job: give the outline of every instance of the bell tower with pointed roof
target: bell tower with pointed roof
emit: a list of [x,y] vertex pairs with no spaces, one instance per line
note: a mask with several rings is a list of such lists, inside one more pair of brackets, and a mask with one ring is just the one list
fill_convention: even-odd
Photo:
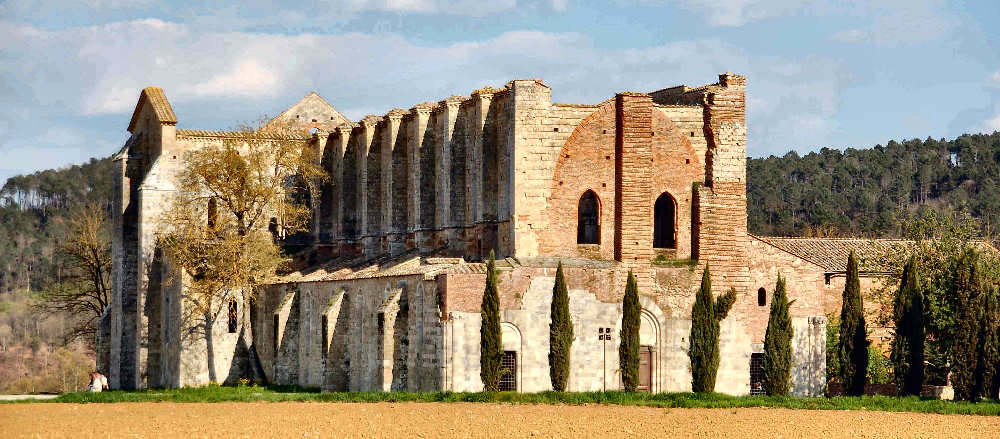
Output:
[[299,101],[268,122],[265,127],[270,127],[279,123],[288,123],[294,126],[298,126],[307,132],[314,128],[325,131],[331,131],[342,124],[351,123],[348,119],[331,105],[313,90]]

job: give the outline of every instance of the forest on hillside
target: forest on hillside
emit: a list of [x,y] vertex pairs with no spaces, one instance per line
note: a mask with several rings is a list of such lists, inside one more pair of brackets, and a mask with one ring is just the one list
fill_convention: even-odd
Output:
[[79,390],[87,386],[87,373],[93,366],[93,354],[89,345],[91,341],[67,337],[78,324],[80,317],[64,313],[41,312],[36,305],[44,290],[72,278],[72,264],[57,250],[70,232],[71,216],[83,206],[93,206],[103,212],[110,212],[111,188],[111,160],[95,158],[84,164],[12,177],[0,188],[0,393],[57,392]]
[[893,141],[867,149],[849,148],[843,151],[826,148],[803,155],[790,152],[781,157],[754,158],[747,161],[749,231],[758,235],[900,237],[902,223],[908,215],[920,209],[931,209],[941,212],[965,212],[981,222],[983,233],[995,237],[1000,221],[1000,133],[963,135],[953,140],[916,139],[899,142]]

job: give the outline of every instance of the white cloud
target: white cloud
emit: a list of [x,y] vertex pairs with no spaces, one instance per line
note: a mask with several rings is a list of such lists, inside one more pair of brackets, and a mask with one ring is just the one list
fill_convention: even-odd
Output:
[[558,12],[566,11],[568,8],[569,0],[550,0],[551,8],[555,11],[560,11]]
[[938,39],[946,35],[959,24],[957,19],[942,10],[938,1],[934,0],[908,2],[904,4],[880,3],[869,5],[867,15],[873,17],[867,26],[839,31],[830,37],[834,41],[849,43],[865,43],[880,47],[892,47],[918,44]]
[[237,62],[233,69],[226,73],[216,75],[207,81],[194,85],[195,94],[206,97],[217,96],[249,96],[253,95],[272,96],[276,89],[278,77],[276,73],[256,59],[248,58]]
[[1000,70],[990,75],[987,79],[987,86],[991,88],[1000,89]]
[[[0,109],[0,121],[30,120],[43,125],[55,107],[68,118],[118,117],[122,134],[141,88],[154,84],[164,89],[184,128],[224,128],[282,110],[310,90],[316,90],[352,118],[469,92],[484,85],[499,86],[514,78],[545,78],[557,102],[594,103],[623,90],[648,91],[684,83],[692,87],[717,81],[717,73],[732,71],[749,76],[750,155],[776,154],[805,145],[826,145],[838,128],[831,121],[838,111],[847,76],[838,62],[824,58],[752,58],[739,47],[716,40],[683,41],[636,49],[606,49],[582,34],[529,31],[508,32],[491,39],[458,42],[442,47],[423,47],[396,35],[352,33],[329,35],[307,34],[294,35],[238,32],[207,32],[192,25],[155,20],[138,20],[62,30],[45,30],[0,24],[0,48],[11,61],[0,66],[0,83],[17,90],[17,97],[0,86],[0,100],[16,102],[24,115],[13,117],[10,109]],[[23,154],[53,156],[32,150],[31,140],[13,123],[0,125],[0,149]],[[92,144],[113,144],[120,139],[93,138],[74,133],[83,151],[100,156],[114,152],[93,150]],[[49,139],[52,146],[64,145],[69,137]],[[36,163],[26,158],[20,163],[26,166]]]
[[829,5],[829,0],[676,0],[680,5],[690,10],[702,12],[711,26],[741,26],[750,22],[792,15],[803,11],[827,9]]

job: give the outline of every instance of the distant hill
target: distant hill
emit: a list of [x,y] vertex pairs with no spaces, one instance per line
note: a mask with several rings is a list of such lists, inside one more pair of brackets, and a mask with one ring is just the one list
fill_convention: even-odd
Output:
[[44,285],[60,278],[62,268],[54,261],[53,254],[55,237],[62,236],[65,221],[72,209],[82,204],[98,204],[109,210],[112,193],[112,164],[110,158],[92,159],[87,163],[54,170],[47,170],[9,178],[0,190],[0,299],[9,294],[38,289]]
[[929,139],[894,142],[868,149],[849,149],[842,151],[827,148],[801,156],[794,152],[777,157],[750,159],[747,165],[749,230],[754,234],[798,236],[833,229],[838,235],[898,237],[901,213],[923,207],[939,210],[965,210],[983,223],[985,231],[995,235],[1000,219],[1000,132],[987,135],[963,135],[951,141]]

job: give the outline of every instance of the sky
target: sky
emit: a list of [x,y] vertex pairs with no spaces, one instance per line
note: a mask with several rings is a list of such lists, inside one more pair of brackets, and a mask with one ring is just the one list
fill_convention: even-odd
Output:
[[696,86],[716,82],[718,74],[730,71],[748,76],[748,155],[754,157],[846,147],[867,148],[894,139],[953,138],[961,134],[1000,131],[1000,2],[916,0],[537,0],[337,0],[297,3],[254,0],[207,2],[140,0],[0,0],[0,178],[78,163],[114,154],[128,137],[127,126],[142,87],[162,86],[183,128],[224,129],[277,114],[314,90],[352,120],[454,95],[466,95],[483,86],[501,87],[512,78],[543,78],[558,103],[597,103],[621,91],[651,91],[681,84]]

